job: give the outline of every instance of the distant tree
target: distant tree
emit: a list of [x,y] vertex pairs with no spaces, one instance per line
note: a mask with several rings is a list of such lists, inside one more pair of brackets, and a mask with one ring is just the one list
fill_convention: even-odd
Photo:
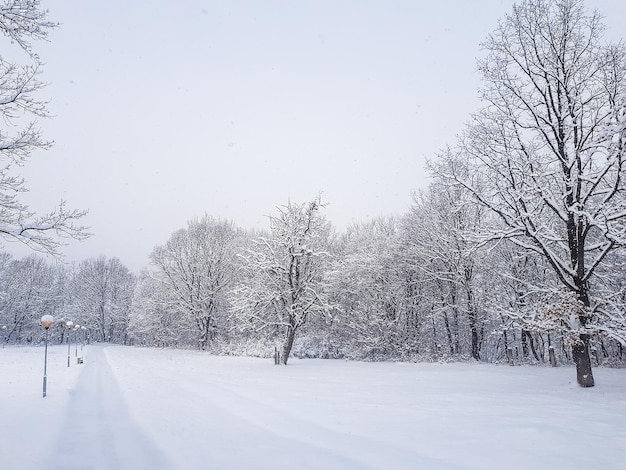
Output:
[[175,231],[165,245],[154,248],[150,258],[156,269],[153,276],[167,292],[168,309],[179,313],[181,326],[195,329],[197,333],[197,345],[204,351],[218,331],[219,322],[224,322],[228,308],[226,294],[234,278],[235,248],[238,232],[232,223],[224,220],[217,220],[205,215],[203,218],[189,221],[187,228]]
[[287,364],[298,331],[304,327],[311,316],[328,314],[333,307],[329,301],[325,274],[332,256],[329,250],[331,231],[330,225],[319,212],[323,207],[319,197],[308,203],[298,204],[290,202],[285,206],[278,208],[278,215],[269,217],[271,236],[255,240],[252,248],[242,253],[243,262],[241,283],[230,293],[239,328],[277,332],[283,339],[280,355],[281,363]]
[[[0,128],[0,239],[22,242],[34,250],[59,256],[63,238],[85,239],[88,235],[84,228],[76,223],[87,212],[67,209],[63,201],[50,213],[38,215],[20,200],[19,195],[27,191],[24,179],[16,171],[24,165],[34,150],[50,148],[51,142],[44,140],[37,126],[36,118],[47,117],[46,102],[37,96],[44,85],[38,78],[41,72],[42,62],[31,46],[32,40],[47,40],[49,31],[57,25],[47,20],[47,11],[42,9],[38,0],[5,0],[0,6],[0,30],[6,39],[0,59],[0,114],[3,124]],[[22,64],[7,57],[24,58]]]
[[[474,359],[479,360],[484,333],[485,315],[482,307],[484,286],[480,282],[483,271],[481,261],[487,256],[478,250],[474,234],[483,222],[483,210],[479,207],[468,204],[468,194],[463,188],[455,187],[454,179],[443,175],[448,173],[457,177],[467,174],[467,166],[449,154],[432,165],[434,181],[427,190],[414,196],[414,202],[403,222],[403,238],[405,249],[405,261],[419,271],[421,282],[427,287],[430,294],[431,312],[429,316],[433,326],[433,335],[442,328],[445,333],[445,340],[436,340],[438,345],[447,342],[449,355],[470,354]],[[469,343],[469,351],[464,346]]]
[[626,246],[626,190],[624,175],[626,166],[625,67],[626,52],[623,44],[605,45],[601,43],[603,27],[598,13],[586,14],[581,0],[527,0],[517,3],[483,45],[487,56],[478,63],[483,80],[482,97],[487,106],[474,116],[463,138],[460,151],[468,160],[468,176],[447,175],[472,194],[476,202],[490,210],[499,222],[481,228],[486,240],[509,240],[521,250],[531,252],[543,258],[564,291],[545,297],[547,303],[526,319],[531,323],[541,324],[547,315],[569,332],[579,385],[586,387],[594,386],[589,351],[589,340],[596,331],[624,339],[621,319],[610,320],[596,289],[598,282],[596,275],[614,253]]
[[104,341],[125,344],[128,339],[128,329],[134,288],[136,283],[136,277],[116,258],[108,258],[102,256],[81,261],[73,274],[71,282],[71,299],[64,314],[75,323],[87,326],[97,341]]
[[11,259],[8,254],[0,254],[0,325],[5,327],[3,340],[7,342],[12,341],[18,343],[37,341],[40,336],[39,318],[46,313],[54,313],[58,307],[58,303],[62,294],[56,281],[57,273],[54,267],[47,264],[44,259],[35,255],[31,255],[20,260]]
[[163,347],[184,345],[189,339],[188,326],[180,323],[180,311],[173,307],[169,291],[163,288],[162,282],[154,278],[150,272],[146,271],[139,276],[133,299],[133,304],[129,326],[129,332],[133,342],[141,345]]
[[[497,322],[491,338],[497,338],[496,350],[492,352],[499,359],[505,358],[511,364],[514,360],[544,362],[549,347],[559,346],[560,351],[563,347],[564,336],[557,330],[548,330],[537,328],[528,320],[537,310],[537,306],[543,302],[543,293],[559,291],[559,284],[543,257],[526,250],[520,251],[518,246],[506,240],[488,249],[490,263],[484,267],[484,276],[490,281],[485,286],[487,300],[485,308],[489,315]],[[521,346],[521,359],[518,355]],[[538,289],[540,285],[543,292]]]
[[404,302],[405,292],[398,265],[397,253],[398,223],[394,217],[378,217],[369,222],[353,224],[347,230],[343,240],[343,255],[334,263],[328,275],[334,299],[338,304],[340,313],[337,317],[343,336],[340,347],[350,356],[358,358],[379,359],[397,357],[402,354],[407,344]]

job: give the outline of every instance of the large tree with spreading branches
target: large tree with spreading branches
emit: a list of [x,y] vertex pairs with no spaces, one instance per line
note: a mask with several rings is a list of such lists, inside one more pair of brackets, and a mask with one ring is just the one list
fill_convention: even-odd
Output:
[[471,194],[475,202],[491,210],[494,223],[483,227],[484,240],[507,240],[523,252],[531,252],[541,257],[552,270],[555,288],[552,295],[547,295],[545,286],[533,286],[542,300],[522,321],[531,326],[562,329],[570,339],[579,384],[584,387],[594,386],[588,344],[595,333],[601,332],[625,341],[624,320],[607,308],[604,295],[599,295],[602,280],[596,276],[611,257],[626,246],[626,186],[624,182],[626,133],[624,99],[626,93],[625,70],[626,51],[623,44],[602,43],[603,25],[599,13],[586,13],[582,0],[526,0],[518,3],[483,44],[487,55],[478,63],[483,83],[481,94],[486,106],[472,118],[457,151],[468,159],[469,174],[447,175]]

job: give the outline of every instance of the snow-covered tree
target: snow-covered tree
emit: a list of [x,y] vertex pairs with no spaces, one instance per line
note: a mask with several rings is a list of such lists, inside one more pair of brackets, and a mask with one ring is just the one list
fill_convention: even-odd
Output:
[[[443,175],[449,173],[456,177],[468,173],[465,164],[449,155],[433,165],[434,181],[426,192],[415,195],[413,205],[403,222],[403,241],[405,253],[405,262],[419,272],[420,281],[428,287],[428,295],[431,311],[429,316],[433,326],[433,332],[443,328],[446,340],[436,340],[438,344],[447,343],[449,353],[453,355],[470,353],[474,359],[479,360],[484,328],[483,289],[480,283],[482,270],[481,261],[486,255],[479,252],[473,234],[483,221],[483,215],[480,208],[468,204],[466,191],[451,184],[454,180]],[[464,347],[469,342],[469,351]]]
[[405,292],[398,264],[397,251],[398,223],[394,217],[380,217],[366,223],[354,224],[348,228],[343,240],[342,254],[334,264],[328,275],[334,298],[338,304],[340,312],[335,321],[343,336],[340,340],[340,344],[346,355],[353,357],[364,357],[369,359],[397,357],[402,354],[408,345],[405,316]]
[[242,254],[243,263],[240,284],[232,291],[231,296],[238,327],[243,329],[270,330],[270,334],[276,333],[282,336],[281,363],[287,364],[297,333],[312,315],[328,315],[333,308],[328,298],[328,290],[325,277],[332,256],[329,250],[331,231],[330,225],[319,212],[323,207],[319,197],[310,202],[302,204],[290,203],[278,209],[278,214],[269,218],[271,236],[255,240],[253,246]]
[[4,34],[3,52],[0,58],[0,114],[3,124],[0,128],[0,240],[20,241],[35,250],[59,257],[64,238],[85,239],[88,235],[83,227],[77,223],[86,211],[69,210],[63,201],[51,212],[39,215],[20,200],[20,195],[27,191],[26,183],[19,173],[19,168],[25,164],[34,150],[50,148],[51,142],[44,140],[35,119],[47,117],[46,100],[38,95],[44,84],[39,80],[42,64],[31,43],[36,40],[47,40],[49,31],[57,25],[47,19],[48,12],[42,9],[39,0],[4,0],[0,5],[0,32]]
[[71,297],[64,315],[76,323],[87,326],[97,341],[105,341],[126,344],[128,337],[128,330],[133,294],[136,278],[117,258],[108,258],[102,256],[81,261],[72,276],[70,292]]
[[147,346],[155,346],[162,347],[183,345],[190,339],[187,325],[180,326],[180,311],[172,307],[168,290],[163,288],[163,284],[146,270],[139,277],[135,290],[129,329],[130,335],[134,343]]
[[565,338],[556,330],[547,330],[535,327],[529,319],[536,312],[539,304],[545,300],[545,293],[553,293],[559,289],[558,282],[551,273],[551,269],[543,258],[534,253],[521,249],[507,240],[489,248],[491,263],[484,267],[485,271],[484,276],[491,281],[485,285],[487,301],[485,305],[486,310],[492,318],[500,320],[491,337],[496,339],[494,359],[501,360],[505,358],[510,364],[517,360],[527,362],[542,362],[547,360],[546,355],[550,346],[563,348]]
[[12,260],[9,255],[4,254],[0,255],[0,325],[5,326],[3,340],[7,342],[12,341],[18,343],[29,342],[39,339],[41,333],[38,320],[43,315],[55,312],[62,293],[58,291],[57,287],[55,268],[47,264],[44,259],[35,255],[31,255],[20,260]]
[[168,293],[168,309],[178,311],[180,315],[179,321],[184,328],[195,328],[198,334],[196,343],[204,351],[219,329],[223,328],[229,306],[225,295],[233,282],[236,247],[238,232],[232,223],[224,220],[217,220],[205,215],[203,218],[189,221],[187,228],[176,231],[164,245],[155,248],[151,255],[151,262],[157,268],[153,276]]
[[[465,177],[449,176],[473,195],[475,201],[496,216],[497,224],[482,227],[485,239],[509,240],[521,250],[532,252],[544,259],[564,291],[574,293],[577,308],[569,301],[539,308],[546,313],[569,311],[566,324],[576,339],[572,347],[579,385],[586,387],[594,385],[589,352],[589,340],[597,330],[613,336],[615,332],[602,309],[603,299],[598,297],[596,275],[613,253],[626,245],[626,186],[624,180],[626,131],[624,125],[625,68],[626,50],[623,44],[605,45],[601,42],[603,27],[599,13],[586,14],[581,0],[524,0],[515,6],[483,44],[487,56],[478,65],[483,78],[482,97],[487,106],[474,116],[462,140],[460,152],[468,158],[469,174]],[[555,293],[554,298],[570,299],[569,295]]]

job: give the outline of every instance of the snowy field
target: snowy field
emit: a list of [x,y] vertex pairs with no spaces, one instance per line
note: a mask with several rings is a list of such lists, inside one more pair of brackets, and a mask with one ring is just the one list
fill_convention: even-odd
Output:
[[72,345],[70,369],[67,365],[67,346],[49,347],[48,396],[42,399],[43,347],[8,347],[0,350],[0,396],[2,411],[0,418],[0,469],[263,469],[559,469],[622,468],[626,454],[626,370],[595,369],[597,387],[588,390],[577,387],[573,368],[515,367],[474,364],[357,363],[334,360],[294,360],[287,366],[274,366],[270,360],[211,356],[198,352],[91,345],[84,349],[85,364],[76,366]]

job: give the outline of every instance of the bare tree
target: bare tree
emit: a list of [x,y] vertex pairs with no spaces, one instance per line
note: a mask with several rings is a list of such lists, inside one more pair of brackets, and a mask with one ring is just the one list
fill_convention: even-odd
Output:
[[403,352],[411,343],[407,341],[405,309],[405,292],[398,264],[397,255],[398,221],[392,217],[378,217],[369,222],[351,225],[342,239],[342,253],[328,274],[334,298],[339,302],[340,312],[338,318],[343,335],[340,346],[349,356],[376,359],[395,357]]
[[20,260],[11,260],[8,255],[2,254],[0,277],[0,322],[5,328],[3,341],[7,342],[12,341],[18,343],[29,342],[39,339],[40,333],[38,321],[40,317],[46,313],[53,312],[61,294],[57,288],[57,273],[53,267],[47,264],[44,259],[33,254]]
[[153,275],[169,293],[169,310],[176,310],[189,319],[198,334],[198,346],[204,351],[218,330],[218,324],[225,316],[227,308],[226,292],[232,283],[237,231],[231,222],[218,220],[205,216],[201,219],[194,219],[189,222],[187,228],[179,230],[173,234],[165,245],[155,248],[151,255],[152,264],[158,269]]
[[626,190],[624,179],[626,137],[623,102],[626,90],[624,63],[626,53],[623,45],[602,45],[601,40],[603,27],[598,13],[586,14],[581,0],[525,0],[515,6],[483,44],[488,55],[479,64],[483,79],[482,97],[487,106],[472,119],[459,150],[469,159],[471,173],[466,177],[450,176],[472,194],[477,202],[496,215],[498,223],[485,228],[485,239],[508,239],[521,249],[534,253],[545,259],[563,290],[574,293],[575,303],[568,295],[558,297],[568,302],[539,309],[552,314],[570,312],[562,319],[576,339],[572,348],[579,384],[584,387],[594,386],[589,353],[589,340],[594,331],[603,330],[603,314],[596,307],[602,303],[594,297],[594,276],[611,253],[625,246]]
[[[0,129],[0,238],[22,242],[34,250],[59,257],[63,238],[85,239],[88,235],[85,228],[77,223],[87,212],[67,209],[63,200],[57,208],[46,214],[38,215],[20,200],[20,195],[27,191],[24,179],[18,175],[19,168],[24,165],[34,150],[50,148],[51,142],[44,140],[35,119],[47,117],[46,102],[37,96],[44,85],[39,79],[42,63],[32,47],[32,40],[47,40],[48,32],[57,25],[47,19],[47,11],[42,10],[38,0],[5,0],[0,6],[0,30],[6,39],[0,59],[0,115],[4,124]],[[6,59],[13,56],[23,58],[23,63]]]
[[76,322],[89,327],[98,341],[103,341],[119,343],[126,343],[134,288],[136,283],[136,277],[116,258],[108,259],[104,256],[83,260],[78,266],[72,277],[71,286],[71,299],[68,304],[66,314]]
[[[480,261],[487,256],[478,250],[473,234],[483,221],[482,208],[468,204],[468,194],[462,188],[449,184],[453,179],[441,175],[449,173],[457,177],[467,174],[467,166],[462,162],[449,155],[433,165],[435,179],[426,192],[414,195],[414,203],[404,220],[403,235],[406,253],[405,258],[406,262],[415,266],[420,272],[422,281],[430,287],[432,307],[431,319],[434,331],[437,323],[443,323],[450,354],[461,354],[462,343],[470,342],[470,356],[479,361],[483,334],[484,313],[482,307],[482,287],[480,281],[483,270]],[[462,334],[466,324],[468,335]],[[467,337],[470,341],[460,341]]]
[[167,289],[163,289],[163,283],[155,278],[150,272],[146,271],[139,276],[133,299],[133,305],[129,327],[129,331],[132,341],[145,346],[156,346],[160,347],[177,346],[184,344],[188,338],[188,330],[187,325],[181,325],[180,318],[180,311],[172,307],[171,297]]
[[329,250],[330,225],[319,213],[322,206],[319,197],[308,203],[302,204],[289,203],[278,209],[278,216],[269,216],[271,237],[256,240],[253,247],[242,254],[244,262],[241,283],[232,291],[232,300],[240,328],[265,329],[277,329],[283,338],[280,362],[287,365],[297,332],[307,323],[307,319],[313,315],[325,315],[331,308],[327,295],[324,275],[331,257]]

